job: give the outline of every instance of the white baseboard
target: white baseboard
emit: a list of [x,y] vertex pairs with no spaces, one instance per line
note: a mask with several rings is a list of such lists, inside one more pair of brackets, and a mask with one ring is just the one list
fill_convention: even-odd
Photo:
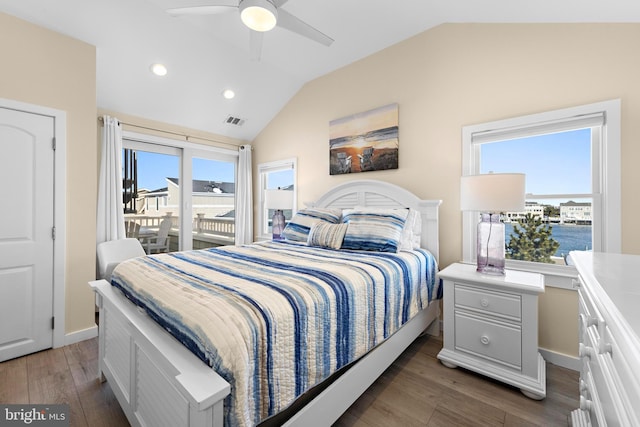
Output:
[[546,362],[569,369],[576,371],[580,371],[580,359],[577,357],[551,351],[543,348],[539,348],[540,355],[542,355]]
[[94,326],[86,329],[73,332],[65,335],[64,346],[69,345],[89,339],[96,337],[98,334],[98,328],[96,324]]

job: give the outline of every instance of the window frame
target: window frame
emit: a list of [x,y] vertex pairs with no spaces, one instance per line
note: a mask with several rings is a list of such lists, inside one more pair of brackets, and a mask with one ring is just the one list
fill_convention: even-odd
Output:
[[[621,249],[621,226],[620,127],[621,116],[620,99],[584,105],[462,127],[462,176],[479,174],[480,166],[480,144],[494,141],[524,137],[561,130],[570,130],[580,128],[595,116],[602,115],[601,133],[592,136],[592,204],[594,218],[592,224],[594,251],[619,253]],[[463,212],[463,262],[476,263],[476,236],[477,212]],[[575,269],[570,266],[555,265],[506,259],[507,268],[539,272],[559,276],[575,276]],[[478,138],[479,134],[490,135],[486,138]],[[544,194],[534,198],[545,198]],[[566,126],[573,123],[574,127]]]
[[289,158],[280,160],[258,164],[258,177],[259,181],[258,204],[258,230],[257,235],[259,240],[270,240],[273,236],[265,230],[265,226],[268,222],[267,210],[265,204],[265,192],[268,182],[268,173],[284,171],[289,169],[293,170],[293,197],[292,216],[297,212],[297,158]]
[[[129,148],[143,151],[174,155],[179,157],[179,175],[180,182],[190,182],[192,178],[192,160],[195,157],[222,161],[235,162],[235,167],[234,179],[237,184],[239,152],[235,150],[228,149],[152,135],[129,131],[123,131],[122,138],[123,149]],[[188,250],[193,248],[192,233],[182,232],[192,228],[191,212],[192,208],[192,195],[191,186],[180,186],[180,204],[179,251]]]

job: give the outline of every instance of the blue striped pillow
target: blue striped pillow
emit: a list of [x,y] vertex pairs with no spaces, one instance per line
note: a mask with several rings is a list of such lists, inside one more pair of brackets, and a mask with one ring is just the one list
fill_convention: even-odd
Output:
[[318,222],[323,222],[333,224],[340,223],[342,212],[340,209],[319,208],[306,208],[298,211],[286,226],[282,234],[286,240],[301,242],[307,242],[311,226]]
[[307,242],[309,246],[314,246],[335,249],[340,249],[344,238],[345,233],[349,225],[345,223],[336,224],[332,224],[324,222],[317,222],[311,227]]
[[365,208],[367,209],[351,209],[343,211],[343,217],[342,221],[348,224],[348,228],[343,241],[342,249],[365,250],[369,251],[390,252],[398,252],[403,228],[407,219],[408,209]]

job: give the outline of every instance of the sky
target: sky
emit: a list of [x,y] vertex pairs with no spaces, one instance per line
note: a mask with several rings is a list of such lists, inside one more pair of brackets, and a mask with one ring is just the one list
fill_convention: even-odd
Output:
[[[166,177],[175,178],[179,178],[179,167],[180,161],[178,156],[137,151],[138,165],[138,189],[156,190],[162,188],[167,187]],[[234,182],[234,164],[232,163],[198,158],[194,158],[192,167],[193,169],[193,178],[197,180]]]
[[[178,156],[137,151],[138,167],[138,189],[156,190],[168,186],[165,177],[175,178],[179,178],[179,167],[180,161]],[[235,178],[235,165],[232,163],[199,158],[194,158],[192,167],[193,169],[193,179],[200,180],[211,181],[234,182]],[[269,174],[269,188],[275,188],[287,186],[292,184],[292,169],[278,172],[273,172]]]
[[483,144],[481,148],[481,168],[480,173],[498,173],[517,172],[525,174],[526,193],[542,195],[547,194],[578,194],[591,193],[591,143],[590,128],[573,131],[558,133],[487,144]]

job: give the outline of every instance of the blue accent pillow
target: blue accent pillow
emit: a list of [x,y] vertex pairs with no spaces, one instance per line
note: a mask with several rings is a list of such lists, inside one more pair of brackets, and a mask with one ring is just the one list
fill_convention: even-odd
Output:
[[348,227],[342,245],[342,249],[362,250],[384,252],[398,252],[403,229],[408,215],[408,209],[363,208],[344,210],[342,222],[347,223]]
[[342,212],[340,209],[319,208],[306,208],[298,211],[286,226],[282,234],[286,240],[301,242],[307,242],[310,230],[315,223],[322,222],[333,224],[340,223]]

